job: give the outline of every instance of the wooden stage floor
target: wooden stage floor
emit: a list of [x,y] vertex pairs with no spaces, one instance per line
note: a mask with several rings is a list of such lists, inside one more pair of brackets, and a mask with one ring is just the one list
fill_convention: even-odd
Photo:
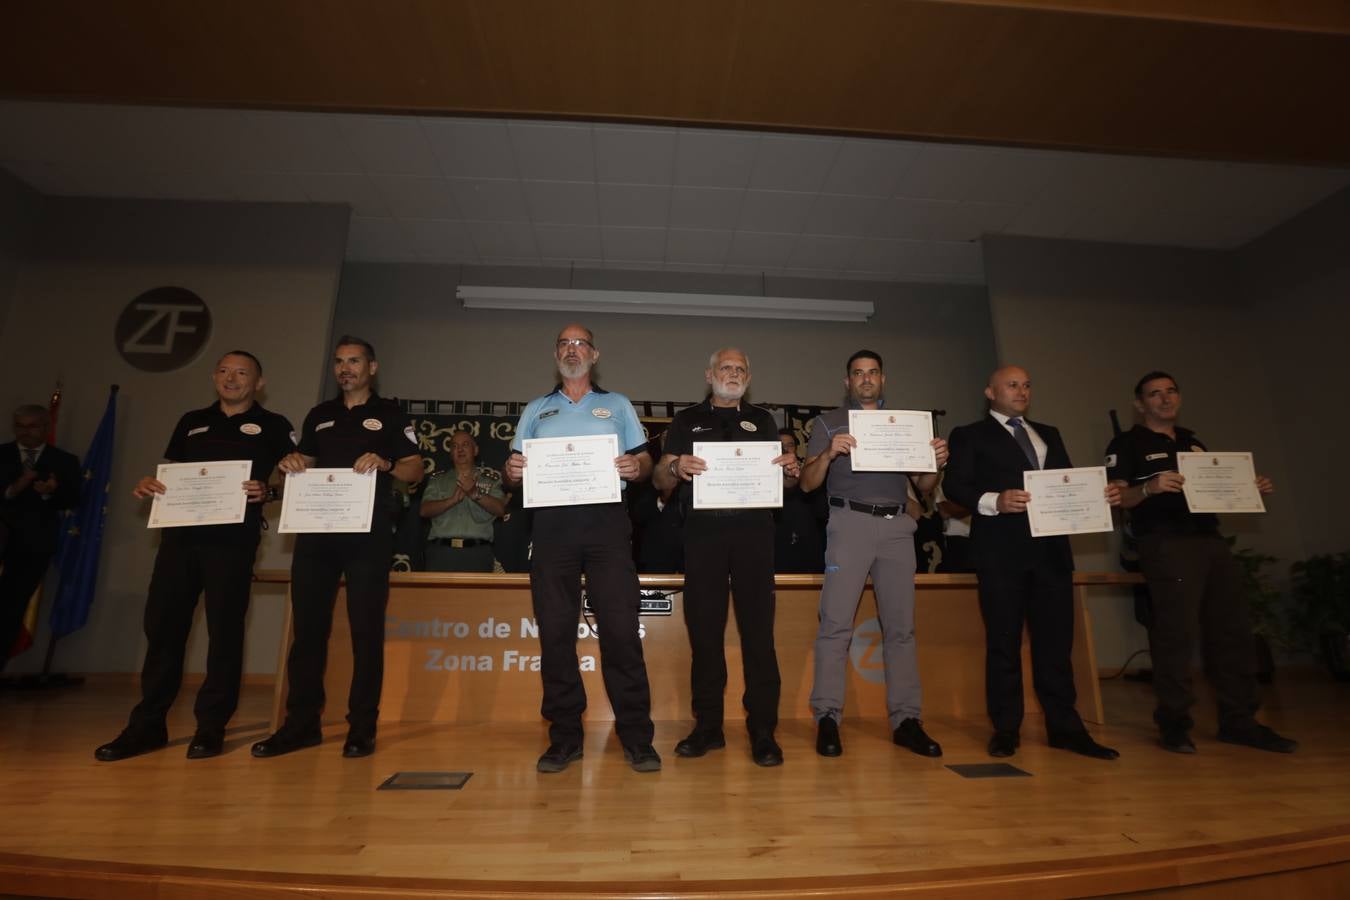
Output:
[[[984,722],[931,720],[926,724],[947,751],[941,760],[926,760],[891,746],[883,721],[848,721],[842,731],[846,754],[832,761],[815,756],[810,720],[786,719],[779,730],[787,764],[767,771],[751,764],[741,729],[729,730],[729,747],[699,760],[676,759],[671,749],[688,724],[658,722],[657,743],[666,765],[660,774],[635,774],[625,765],[607,722],[588,734],[585,759],[561,775],[536,775],[534,761],[546,742],[543,725],[385,725],[373,758],[341,759],[342,727],[330,727],[323,746],[273,760],[253,760],[247,746],[265,733],[271,690],[250,686],[222,758],[190,762],[182,756],[191,730],[190,695],[179,698],[167,750],[115,764],[96,763],[91,751],[117,733],[134,698],[129,680],[99,681],[60,693],[0,693],[0,895],[101,898],[432,897],[572,896],[1055,897],[1174,890],[1169,896],[1350,896],[1350,687],[1311,673],[1282,673],[1279,685],[1265,690],[1265,720],[1303,743],[1298,754],[1283,756],[1216,743],[1209,704],[1201,706],[1195,757],[1171,755],[1154,745],[1149,687],[1115,680],[1102,685],[1108,725],[1096,734],[1124,754],[1111,764],[1047,748],[1037,720],[1028,720],[1015,763],[1033,777],[965,780],[944,765],[986,762]],[[463,791],[375,791],[391,773],[430,770],[473,771]]]

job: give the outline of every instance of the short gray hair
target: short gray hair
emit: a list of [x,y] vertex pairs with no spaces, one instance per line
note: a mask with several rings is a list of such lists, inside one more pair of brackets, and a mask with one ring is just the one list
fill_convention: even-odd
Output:
[[708,368],[711,370],[716,370],[718,358],[724,353],[733,352],[742,356],[745,361],[745,366],[748,373],[751,367],[748,355],[738,348],[728,346],[714,351],[709,358]]

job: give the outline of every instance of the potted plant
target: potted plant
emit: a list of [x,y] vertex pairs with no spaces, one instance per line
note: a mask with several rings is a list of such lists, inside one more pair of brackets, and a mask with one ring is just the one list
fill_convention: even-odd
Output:
[[[1243,570],[1246,597],[1255,647],[1255,675],[1261,684],[1270,684],[1274,679],[1274,656],[1272,648],[1287,649],[1291,646],[1289,627],[1285,620],[1281,593],[1270,582],[1264,569],[1277,561],[1275,557],[1260,553],[1250,548],[1240,548],[1232,554]],[[1235,539],[1229,538],[1230,547]]]
[[1291,590],[1293,623],[1304,647],[1313,652],[1319,651],[1331,674],[1339,680],[1350,681],[1350,551],[1337,554],[1319,554],[1295,563],[1291,568]]

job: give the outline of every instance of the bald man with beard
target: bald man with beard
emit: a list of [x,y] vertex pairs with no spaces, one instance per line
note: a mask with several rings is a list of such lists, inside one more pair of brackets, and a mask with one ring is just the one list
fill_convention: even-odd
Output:
[[[987,750],[994,757],[1011,757],[1019,746],[1023,707],[1021,640],[1024,624],[1030,630],[1034,688],[1043,711],[1050,746],[1098,759],[1116,759],[1119,752],[1098,743],[1089,735],[1077,711],[1071,659],[1074,615],[1072,579],[1073,557],[1067,536],[1032,538],[1027,512],[1030,494],[1023,490],[1024,471],[1073,467],[1057,428],[1025,419],[1031,398],[1031,381],[1026,369],[1009,365],[992,372],[985,391],[990,413],[978,422],[954,429],[949,438],[950,458],[943,486],[948,499],[972,511],[969,563],[978,575],[979,603],[986,630],[986,693],[988,713],[994,728]],[[1119,505],[1119,487],[1110,484],[1106,489],[1108,504]]]

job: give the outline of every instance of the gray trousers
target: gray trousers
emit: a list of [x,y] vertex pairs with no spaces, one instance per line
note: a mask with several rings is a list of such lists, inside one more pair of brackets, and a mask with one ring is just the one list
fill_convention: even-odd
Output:
[[913,536],[918,523],[903,512],[890,520],[845,508],[832,508],[828,525],[824,581],[820,600],[819,625],[814,647],[815,667],[813,688],[810,703],[816,721],[828,715],[839,721],[843,711],[854,620],[868,574],[872,579],[883,636],[882,644],[889,724],[893,730],[906,718],[921,716],[921,690],[914,633],[915,559]]

